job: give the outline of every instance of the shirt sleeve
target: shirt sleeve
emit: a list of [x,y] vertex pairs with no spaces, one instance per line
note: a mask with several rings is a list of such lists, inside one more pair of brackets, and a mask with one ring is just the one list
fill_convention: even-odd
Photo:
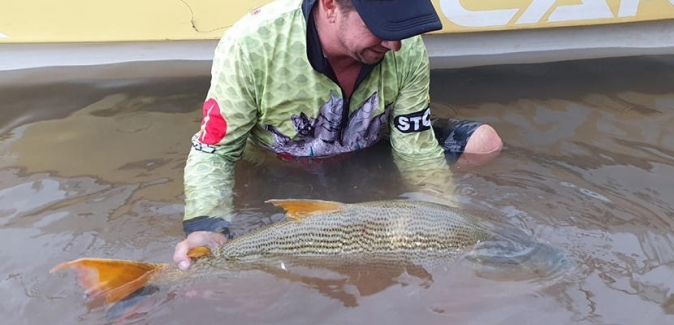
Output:
[[234,184],[234,163],[240,159],[249,133],[257,121],[258,112],[255,97],[255,78],[246,48],[245,38],[228,36],[236,33],[231,29],[219,42],[214,55],[211,84],[203,108],[203,113],[200,130],[192,139],[192,148],[188,156],[184,174],[185,200],[186,204],[183,225],[186,233],[199,230],[219,231],[225,223],[209,218],[219,218],[228,224],[232,213],[232,191]]
[[438,197],[444,200],[452,200],[454,187],[452,180],[452,174],[444,157],[444,152],[435,137],[431,124],[431,116],[429,90],[430,78],[430,69],[427,52],[421,37],[413,37],[403,44],[409,54],[406,58],[407,62],[398,62],[400,91],[393,107],[390,123],[391,137],[391,143],[394,154],[394,160],[407,186],[413,190]]

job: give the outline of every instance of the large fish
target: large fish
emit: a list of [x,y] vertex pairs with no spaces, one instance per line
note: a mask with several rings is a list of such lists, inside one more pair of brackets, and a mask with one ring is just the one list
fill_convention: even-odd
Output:
[[523,233],[467,214],[458,209],[425,201],[405,200],[382,201],[353,204],[313,200],[270,200],[266,202],[285,208],[287,219],[234,239],[216,249],[196,248],[188,254],[196,259],[189,271],[182,271],[172,264],[153,264],[121,260],[85,258],[63,263],[53,268],[51,272],[66,268],[73,268],[86,292],[90,297],[104,297],[107,303],[111,304],[123,299],[147,286],[174,281],[189,277],[252,269],[285,269],[292,266],[312,267],[317,266],[341,270],[367,265],[383,268],[403,265],[408,272],[415,266],[422,271],[445,263],[460,254],[474,261],[497,268],[524,267],[544,273],[559,257],[559,251],[547,245],[532,241]]

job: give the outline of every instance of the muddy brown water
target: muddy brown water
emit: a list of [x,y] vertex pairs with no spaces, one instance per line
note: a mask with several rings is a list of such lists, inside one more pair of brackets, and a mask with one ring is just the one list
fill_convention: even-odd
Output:
[[[470,269],[456,266],[430,280],[405,271],[382,279],[361,274],[324,274],[312,283],[259,271],[243,272],[233,277],[203,278],[163,288],[145,301],[147,307],[123,322],[133,324],[527,324],[674,324],[674,56],[609,59],[533,65],[498,66],[432,72],[432,95],[434,114],[442,117],[463,117],[491,123],[506,141],[502,154],[490,164],[477,167],[453,167],[458,199],[569,253],[575,265],[560,277],[547,281],[506,281],[479,277]],[[105,324],[105,311],[99,302],[86,300],[72,273],[48,274],[49,269],[60,262],[84,256],[131,259],[155,262],[170,262],[173,247],[182,237],[182,170],[192,134],[198,129],[202,101],[209,83],[207,63],[164,62],[142,64],[149,77],[132,64],[101,67],[46,69],[2,73],[0,79],[0,310],[3,324]],[[383,146],[326,166],[297,167],[271,161],[262,164],[242,163],[237,166],[235,231],[240,234],[281,219],[279,211],[262,203],[269,198],[317,198],[350,202],[409,196],[397,175],[387,147]],[[156,72],[192,64],[192,73]]]

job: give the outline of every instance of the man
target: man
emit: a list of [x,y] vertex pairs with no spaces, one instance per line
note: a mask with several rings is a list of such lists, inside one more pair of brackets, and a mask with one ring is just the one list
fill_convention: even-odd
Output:
[[[187,238],[176,246],[174,260],[183,270],[189,267],[188,249],[223,244],[229,234],[234,163],[240,159],[246,142],[270,150],[283,160],[329,157],[371,146],[389,134],[396,164],[411,185],[428,188],[440,195],[448,195],[451,174],[431,126],[429,103],[429,69],[428,58],[420,34],[442,28],[441,23],[430,0],[277,0],[254,11],[235,24],[222,38],[214,56],[211,85],[203,109],[201,131],[195,135],[185,170],[186,209],[183,225]],[[477,123],[459,122],[439,135],[451,154],[470,153],[484,154],[498,152],[502,146],[500,138],[491,127]]]

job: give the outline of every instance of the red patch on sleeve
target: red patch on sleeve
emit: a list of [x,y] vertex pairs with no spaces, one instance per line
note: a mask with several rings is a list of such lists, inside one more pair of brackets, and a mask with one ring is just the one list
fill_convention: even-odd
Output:
[[211,145],[217,144],[225,137],[227,130],[227,122],[221,114],[219,106],[216,100],[212,98],[206,100],[203,106],[203,116],[201,126],[201,134],[199,137],[199,141],[204,144]]

